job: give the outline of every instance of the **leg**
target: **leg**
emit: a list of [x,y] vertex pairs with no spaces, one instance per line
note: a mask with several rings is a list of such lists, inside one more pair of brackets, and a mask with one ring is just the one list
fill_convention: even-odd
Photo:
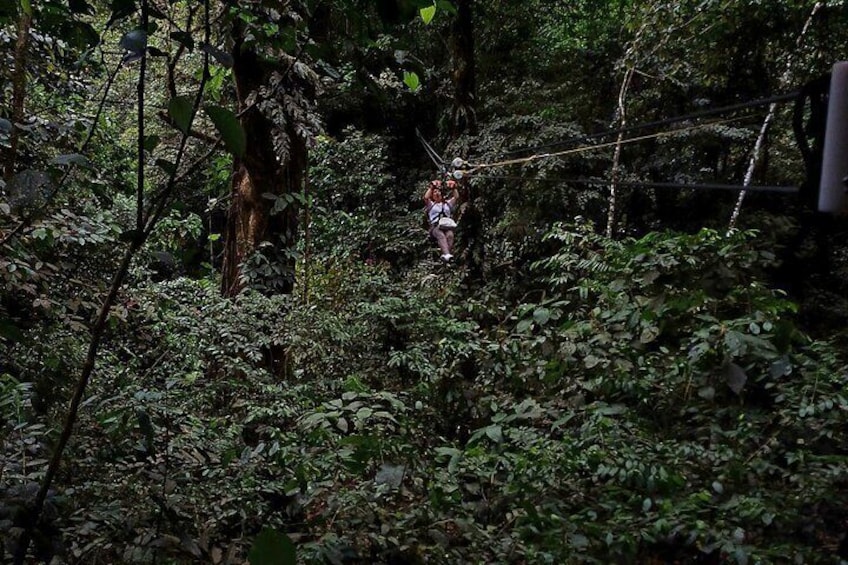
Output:
[[447,244],[447,249],[448,249],[447,253],[452,253],[452,251],[454,243],[454,230],[450,230],[445,233],[445,236]]
[[430,234],[436,241],[438,245],[442,255],[447,254],[451,251],[445,234],[442,230],[437,227],[430,228]]

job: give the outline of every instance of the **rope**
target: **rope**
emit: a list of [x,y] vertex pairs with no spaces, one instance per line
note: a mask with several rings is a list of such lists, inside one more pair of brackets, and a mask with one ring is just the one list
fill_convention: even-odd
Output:
[[447,163],[424,138],[420,131],[416,127],[416,135],[418,139],[424,147],[428,155],[440,172],[445,173],[447,170]]
[[503,160],[490,163],[468,164],[469,168],[463,172],[469,174],[485,169],[496,167],[527,163],[539,159],[564,156],[616,146],[669,136],[706,127],[744,120],[753,117],[752,115],[738,117],[730,118],[685,127],[627,139],[621,141],[609,142],[596,145],[574,148],[557,152],[532,155],[527,157]]

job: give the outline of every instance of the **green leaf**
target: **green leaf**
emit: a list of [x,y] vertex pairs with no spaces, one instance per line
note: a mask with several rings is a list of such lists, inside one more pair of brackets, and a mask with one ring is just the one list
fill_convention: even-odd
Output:
[[63,28],[63,34],[66,41],[74,48],[80,50],[84,50],[97,44],[100,42],[100,35],[91,24],[86,22],[72,21],[68,21]]
[[19,342],[23,340],[24,336],[23,332],[8,319],[0,319],[0,338],[6,339],[13,342]]
[[72,13],[77,14],[93,14],[94,10],[89,3],[84,0],[69,0],[68,5]]
[[32,16],[32,9],[31,5],[30,0],[21,0],[20,5],[24,13],[29,16]]
[[189,51],[193,51],[195,45],[193,38],[188,32],[178,31],[171,34],[171,38],[185,46]]
[[251,565],[296,565],[296,548],[287,535],[278,532],[270,528],[266,528],[256,537],[248,556]]
[[192,119],[193,103],[187,96],[178,96],[170,99],[168,106],[168,112],[178,129],[184,133],[187,133],[190,127]]
[[383,463],[375,476],[374,480],[376,484],[386,484],[394,488],[400,488],[407,468],[403,465],[394,465],[386,463]]
[[112,0],[110,7],[111,13],[109,20],[107,23],[107,28],[116,21],[131,15],[135,13],[136,9],[135,0]]
[[420,86],[420,80],[418,76],[415,72],[405,71],[403,81],[409,89],[414,92],[418,90]]
[[503,434],[501,426],[495,425],[490,425],[485,430],[487,437],[496,443],[503,443]]
[[7,134],[11,134],[13,127],[12,123],[8,120],[0,117],[0,133]]
[[89,163],[88,159],[83,155],[76,153],[65,154],[54,157],[50,162],[50,164],[61,165],[74,165],[87,166]]
[[288,27],[280,30],[276,35],[282,49],[284,51],[288,53],[293,53],[297,47],[297,35],[295,27]]
[[149,152],[152,152],[159,143],[160,141],[160,137],[156,135],[149,135],[145,136],[143,144],[144,149]]
[[659,334],[659,328],[654,326],[650,326],[644,328],[640,336],[640,343],[645,344],[651,343],[656,339]]
[[739,366],[732,362],[726,364],[724,367],[724,373],[726,381],[729,387],[737,395],[741,394],[743,388],[747,380],[747,376],[744,370]]
[[534,311],[533,318],[536,323],[540,325],[544,325],[549,321],[551,313],[549,309],[545,308],[539,308]]
[[445,0],[437,0],[436,5],[440,11],[441,10],[445,11],[453,15],[457,15],[457,9],[451,1]]
[[176,171],[176,167],[174,163],[165,159],[160,159],[155,160],[155,165],[159,167],[169,175],[173,175]]
[[434,17],[437,9],[435,5],[430,6],[419,10],[421,18],[426,25],[430,24]]
[[230,68],[234,65],[234,60],[231,54],[210,44],[204,43],[201,47],[201,51],[207,53],[211,56],[221,65],[226,68]]
[[241,124],[235,114],[230,110],[217,106],[209,106],[204,109],[223,139],[225,145],[230,152],[237,157],[241,157],[244,153],[246,149],[246,136]]

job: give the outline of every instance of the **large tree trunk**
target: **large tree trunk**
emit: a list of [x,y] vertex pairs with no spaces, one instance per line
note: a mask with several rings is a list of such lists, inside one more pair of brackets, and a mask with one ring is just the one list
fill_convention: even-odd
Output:
[[457,0],[457,15],[453,22],[451,31],[452,79],[454,90],[454,97],[451,115],[452,138],[466,132],[475,135],[477,131],[476,107],[476,84],[472,8],[473,0]]
[[305,170],[307,151],[305,142],[290,126],[286,127],[289,149],[285,161],[281,162],[275,147],[275,125],[254,105],[248,103],[249,95],[264,85],[275,68],[248,49],[242,49],[242,40],[236,28],[233,70],[242,122],[246,135],[246,150],[243,158],[236,161],[232,187],[232,199],[228,214],[222,273],[222,294],[235,297],[246,285],[268,294],[285,294],[293,291],[295,262],[293,254],[297,232],[297,211],[294,204],[272,214],[278,196],[299,192]]

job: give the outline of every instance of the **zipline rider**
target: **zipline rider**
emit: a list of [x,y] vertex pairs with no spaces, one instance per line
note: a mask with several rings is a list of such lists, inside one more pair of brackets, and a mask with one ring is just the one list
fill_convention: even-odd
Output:
[[[456,182],[450,179],[445,183],[439,180],[433,180],[429,184],[424,196],[425,212],[427,218],[429,235],[435,239],[441,252],[441,259],[446,262],[450,262],[453,258],[452,251],[454,240],[454,230],[457,224],[452,218],[452,213],[458,203],[459,195]],[[443,191],[450,191],[449,199],[445,200]]]

